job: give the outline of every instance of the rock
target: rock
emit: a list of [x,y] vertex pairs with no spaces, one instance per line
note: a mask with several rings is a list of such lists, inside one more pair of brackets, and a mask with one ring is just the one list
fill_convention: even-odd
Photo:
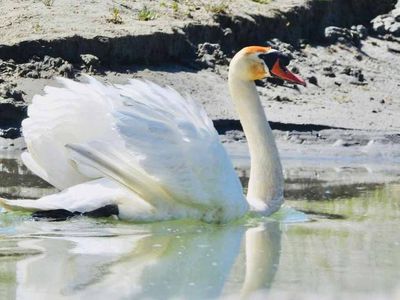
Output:
[[396,8],[390,12],[390,13],[378,16],[371,21],[373,31],[378,34],[384,36],[382,35],[390,34],[394,36],[400,36],[400,7],[396,6],[398,7]]
[[232,29],[230,28],[224,28],[223,31],[223,33],[225,37],[230,36],[233,34]]
[[369,84],[366,82],[362,82],[353,80],[349,82],[350,84],[358,86],[365,86]]
[[357,32],[361,40],[362,39],[366,39],[368,35],[368,31],[366,27],[363,25],[358,25],[354,26],[354,24],[351,28],[351,30]]
[[228,140],[232,140],[236,141],[245,142],[246,140],[245,136],[243,132],[244,131],[234,130],[230,130],[225,133],[225,137],[229,137]]
[[381,35],[385,33],[385,27],[384,23],[380,21],[377,21],[372,23],[372,28],[375,33],[376,31],[376,33]]
[[61,58],[60,57],[54,58],[46,55],[43,60],[42,64],[42,68],[48,70],[54,70],[61,66],[64,62],[65,61]]
[[283,96],[279,96],[279,95],[273,98],[273,100],[280,102],[292,102],[292,100],[291,100],[287,97]]
[[390,25],[388,29],[388,32],[394,35],[395,36],[400,36],[400,23],[395,23],[391,25]]
[[57,68],[61,66],[64,62],[65,61],[61,58],[59,57],[55,57],[57,58],[54,58],[50,60],[50,64],[53,68]]
[[395,9],[391,12],[391,13],[394,18],[396,22],[400,22],[400,7]]
[[19,65],[17,69],[16,68],[17,76],[21,77],[25,77],[27,73],[29,73],[30,70],[25,68],[21,68]]
[[333,68],[330,66],[326,67],[324,67],[323,70],[323,75],[329,77],[333,78],[336,77],[335,73],[333,72]]
[[343,74],[354,77],[357,79],[357,82],[349,82],[353,84],[360,85],[357,83],[364,83],[365,81],[365,77],[361,69],[351,68],[353,67],[346,66],[341,72],[341,74]]
[[24,68],[28,70],[36,70],[37,68],[37,64],[34,62],[31,62],[24,64]]
[[361,39],[366,39],[368,35],[368,29],[363,25],[357,25],[356,28],[356,30],[359,34]]
[[10,128],[0,129],[0,137],[7,139],[15,139],[20,137],[21,136],[21,132],[19,127],[8,127]]
[[22,101],[24,101],[23,96],[24,95],[26,95],[25,92],[21,91],[21,90],[14,89],[10,91],[10,97],[16,101],[24,102]]
[[49,65],[50,64],[50,60],[52,59],[50,56],[46,55],[45,57],[44,55],[43,62],[42,60],[43,65]]
[[331,43],[336,43],[338,42],[348,44],[348,43],[353,44],[357,46],[360,44],[360,38],[361,40],[360,34],[356,31],[350,30],[350,29],[333,26],[330,26],[325,28],[324,34],[327,41]]
[[13,88],[16,86],[13,84],[6,84],[0,87],[0,97],[3,98],[11,98],[17,101],[23,102],[24,101],[23,96],[25,94],[23,91]]
[[300,71],[298,67],[294,66],[291,68],[291,71],[295,74],[300,74]]
[[339,37],[341,37],[346,34],[346,31],[345,31],[341,28],[333,26],[329,26],[331,27],[326,27],[324,33],[325,37],[328,41],[332,43],[336,43]]
[[291,56],[291,60],[293,57],[293,53],[295,52],[295,48],[290,44],[283,42],[276,38],[275,38],[270,41],[267,41],[267,45],[273,48]]
[[387,17],[382,20],[385,26],[385,30],[386,29],[391,26],[391,25],[395,23],[395,21],[394,17],[390,16]]
[[100,61],[98,57],[94,55],[90,54],[81,54],[80,57],[85,66],[90,67],[97,67],[100,63]]
[[21,125],[22,120],[27,117],[27,113],[26,104],[20,102],[16,103],[11,99],[0,99],[0,121],[1,119],[0,126],[1,124],[0,136],[7,138],[16,138],[20,136],[20,131],[19,129]]
[[39,63],[33,62],[29,62],[29,63],[17,65],[16,71],[17,75],[21,77],[38,78],[40,77],[40,73],[36,70],[40,69],[40,65],[37,64]]
[[310,83],[318,86],[318,82],[317,77],[313,76],[311,76],[307,78],[309,82]]
[[73,67],[71,63],[65,62],[58,70],[61,75],[68,78],[73,78],[74,76]]
[[32,58],[28,63],[18,64],[10,64],[14,66],[13,68],[9,68],[10,62],[5,63],[0,61],[0,72],[4,73],[5,66],[12,71],[7,74],[21,77],[36,78],[50,78],[55,75],[62,75],[71,78],[73,77],[73,68],[71,64],[59,57],[55,58],[49,56],[45,56],[41,61],[39,57]]
[[364,82],[365,80],[365,78],[362,72],[361,73],[361,69],[358,74],[356,76],[359,82]]
[[2,73],[11,72],[9,71],[14,71],[17,67],[17,65],[12,61],[6,61],[0,60],[0,72]]
[[350,76],[352,72],[352,68],[348,66],[346,66],[342,71],[341,73],[347,75],[349,75]]
[[363,57],[361,54],[358,54],[354,56],[355,59],[359,61],[362,61]]
[[223,65],[227,65],[229,61],[228,60],[226,56],[221,49],[219,44],[213,44],[206,42],[207,43],[199,44],[198,47],[197,53],[198,59],[195,61],[207,67],[213,68],[218,64]]
[[29,78],[40,78],[40,75],[38,71],[34,70],[33,70],[29,72],[28,72],[25,76]]

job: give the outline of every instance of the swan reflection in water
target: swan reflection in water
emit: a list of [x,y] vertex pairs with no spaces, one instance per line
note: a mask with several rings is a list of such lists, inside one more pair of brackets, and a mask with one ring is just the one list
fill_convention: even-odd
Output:
[[25,222],[26,228],[17,229],[24,233],[33,229],[35,233],[25,233],[22,239],[17,242],[17,246],[38,254],[22,258],[16,262],[15,268],[16,288],[15,294],[17,299],[136,299],[140,298],[153,299],[182,298],[198,299],[226,297],[245,297],[261,289],[268,289],[275,276],[279,260],[281,235],[279,222],[271,221],[263,222],[247,227],[242,224],[221,226],[182,222],[170,222],[162,224],[142,225],[132,228],[132,224],[115,224],[105,223],[99,225],[99,221],[80,218],[72,221],[59,223],[39,222]]

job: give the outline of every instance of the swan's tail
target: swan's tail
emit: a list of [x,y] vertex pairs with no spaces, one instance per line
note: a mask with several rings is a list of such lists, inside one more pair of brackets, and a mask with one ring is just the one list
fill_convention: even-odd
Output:
[[23,199],[13,200],[2,198],[0,198],[0,207],[4,208],[7,211],[21,211],[32,212],[39,211],[45,209],[46,209],[39,201],[31,199]]

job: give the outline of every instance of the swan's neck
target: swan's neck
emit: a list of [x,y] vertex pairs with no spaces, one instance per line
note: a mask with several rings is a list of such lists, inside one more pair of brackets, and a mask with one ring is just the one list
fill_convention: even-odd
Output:
[[283,201],[283,174],[279,156],[275,141],[259,98],[257,90],[254,82],[240,79],[230,72],[229,77],[229,85],[231,96],[239,115],[242,126],[248,142],[251,160],[251,167],[248,188],[247,199],[252,209],[266,214],[270,214],[278,210]]

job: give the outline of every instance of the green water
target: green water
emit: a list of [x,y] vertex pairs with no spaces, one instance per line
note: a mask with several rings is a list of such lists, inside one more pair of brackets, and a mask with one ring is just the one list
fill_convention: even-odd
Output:
[[[307,169],[304,162],[299,166],[285,163],[287,201],[285,207],[276,215],[270,218],[256,218],[248,217],[233,224],[223,225],[212,225],[186,221],[167,222],[154,224],[130,224],[108,219],[75,218],[64,222],[33,221],[28,214],[0,212],[0,299],[213,299],[217,298],[230,299],[244,298],[259,299],[399,299],[400,295],[400,184],[396,183],[397,173],[388,167],[371,173],[371,168],[356,166],[342,168],[338,171],[337,166],[312,166]],[[40,196],[54,190],[28,173],[18,160],[3,160],[0,170],[0,189],[7,197]],[[248,172],[244,170],[241,174],[244,183]],[[391,177],[382,179],[388,172]]]

